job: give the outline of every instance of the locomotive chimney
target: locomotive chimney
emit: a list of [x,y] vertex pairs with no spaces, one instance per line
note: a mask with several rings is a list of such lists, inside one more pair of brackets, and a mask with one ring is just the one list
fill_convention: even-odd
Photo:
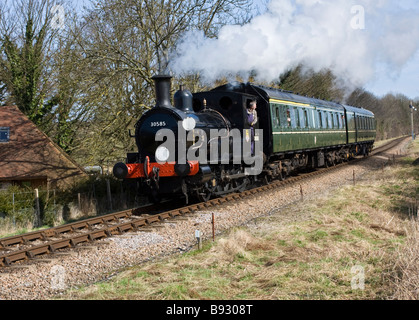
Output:
[[156,107],[164,107],[168,108],[172,107],[171,104],[170,100],[171,82],[171,78],[173,78],[169,75],[157,75],[151,78],[155,81],[156,103]]

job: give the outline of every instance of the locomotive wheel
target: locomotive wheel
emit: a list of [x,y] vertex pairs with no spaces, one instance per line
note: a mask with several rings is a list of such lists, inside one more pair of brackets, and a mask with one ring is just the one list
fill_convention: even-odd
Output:
[[214,189],[214,187],[207,182],[203,188],[199,190],[196,191],[196,195],[199,201],[204,202],[205,202],[209,201],[213,193]]
[[233,187],[235,190],[235,191],[240,193],[241,192],[245,191],[247,187],[250,182],[249,179],[245,178],[243,179],[237,179],[233,181]]
[[264,179],[264,183],[267,185],[269,185],[273,180],[272,176],[265,175]]
[[203,192],[198,190],[196,193],[197,197],[200,202],[206,202],[210,200],[212,193],[210,192]]
[[277,177],[277,179],[281,180],[279,181],[284,181],[285,180],[284,175],[281,170],[276,177]]

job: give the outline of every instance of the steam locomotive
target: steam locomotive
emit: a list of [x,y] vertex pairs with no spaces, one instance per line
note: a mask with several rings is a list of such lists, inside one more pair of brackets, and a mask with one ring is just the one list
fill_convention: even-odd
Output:
[[[117,163],[113,169],[114,176],[120,179],[136,179],[141,186],[141,190],[154,202],[159,202],[163,197],[184,195],[188,203],[190,195],[196,197],[201,201],[207,201],[212,197],[217,197],[244,190],[257,181],[269,181],[273,179],[284,179],[293,172],[303,169],[325,167],[349,160],[358,155],[367,156],[372,150],[376,135],[376,127],[373,113],[364,109],[302,96],[286,91],[248,83],[229,83],[209,91],[192,94],[181,86],[174,96],[174,105],[171,104],[171,76],[159,75],[154,77],[156,96],[156,105],[142,116],[135,126],[135,137],[139,152],[127,154],[126,163]],[[252,101],[257,101],[258,122],[252,127],[249,123],[247,109]]]

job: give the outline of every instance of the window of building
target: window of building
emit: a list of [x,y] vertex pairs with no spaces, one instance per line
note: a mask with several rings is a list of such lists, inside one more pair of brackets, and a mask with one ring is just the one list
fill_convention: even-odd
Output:
[[0,143],[4,143],[9,142],[10,138],[10,128],[8,127],[0,127]]

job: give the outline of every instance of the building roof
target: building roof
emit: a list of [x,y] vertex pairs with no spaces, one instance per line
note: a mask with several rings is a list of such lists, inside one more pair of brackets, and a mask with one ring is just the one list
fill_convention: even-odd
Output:
[[84,170],[80,167],[58,146],[32,122],[15,106],[0,106],[0,129],[2,129],[2,139],[0,139],[0,181],[15,180],[28,180],[45,178],[54,186],[62,188],[71,184],[78,178],[86,176]]

